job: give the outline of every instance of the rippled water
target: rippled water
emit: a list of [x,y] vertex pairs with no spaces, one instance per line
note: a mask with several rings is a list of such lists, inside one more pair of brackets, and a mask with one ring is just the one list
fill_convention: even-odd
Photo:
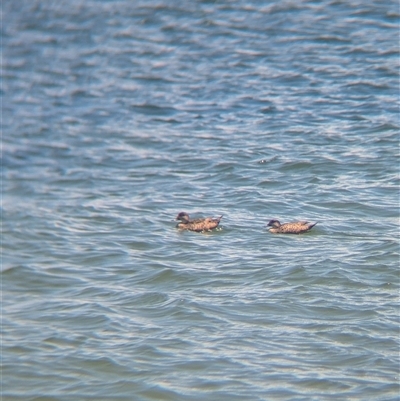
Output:
[[[2,397],[6,400],[399,400],[399,168],[398,35],[399,7],[396,1],[187,1],[57,1],[19,0],[3,2],[2,151],[2,218],[3,245],[2,268]],[[194,216],[223,215],[222,230],[203,234],[176,231],[174,217],[182,210]],[[286,221],[305,219],[319,223],[311,232],[300,236],[271,235],[265,227],[271,217]]]

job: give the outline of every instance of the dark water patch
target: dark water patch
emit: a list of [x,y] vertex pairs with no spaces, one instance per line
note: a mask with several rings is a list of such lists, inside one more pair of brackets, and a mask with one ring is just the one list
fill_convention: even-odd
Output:
[[10,291],[23,293],[26,292],[39,294],[44,293],[56,292],[60,289],[69,286],[82,285],[84,281],[76,277],[69,277],[64,274],[53,274],[48,271],[26,266],[20,266],[14,266],[2,271],[2,276],[3,282],[9,282],[8,287]]

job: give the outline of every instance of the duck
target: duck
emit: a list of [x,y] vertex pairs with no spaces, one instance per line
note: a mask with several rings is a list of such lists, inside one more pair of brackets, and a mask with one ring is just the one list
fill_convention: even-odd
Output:
[[267,226],[272,227],[268,230],[272,233],[295,234],[301,234],[306,232],[312,229],[318,222],[312,223],[306,221],[302,221],[292,222],[281,224],[278,220],[274,219],[270,220]]
[[217,228],[223,216],[222,215],[216,219],[210,217],[194,219],[192,221],[189,216],[186,212],[181,212],[177,215],[176,219],[181,221],[175,226],[179,229],[193,231],[197,232],[210,231],[215,228]]

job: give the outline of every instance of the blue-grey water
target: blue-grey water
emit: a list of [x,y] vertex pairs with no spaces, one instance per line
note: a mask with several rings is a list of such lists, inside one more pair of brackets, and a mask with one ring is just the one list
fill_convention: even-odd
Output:
[[[399,4],[395,0],[236,1],[112,0],[67,1],[5,0],[2,4],[2,264],[2,400],[64,401],[69,400],[192,400],[399,400]],[[204,233],[178,232],[174,218],[183,210],[195,217],[223,215],[220,231]],[[302,219],[319,222],[310,232],[299,236],[269,234],[266,225],[272,217],[285,222]]]

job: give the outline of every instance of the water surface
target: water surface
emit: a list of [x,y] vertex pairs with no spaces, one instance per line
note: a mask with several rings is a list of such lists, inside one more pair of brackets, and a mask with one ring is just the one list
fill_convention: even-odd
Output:
[[[2,152],[2,318],[3,400],[338,400],[397,400],[399,395],[399,232],[398,3],[393,1],[250,1],[227,2],[194,1],[89,1],[47,2],[21,0],[3,3]],[[221,231],[201,234],[176,231],[174,217],[182,210],[194,216],[223,215]],[[265,226],[272,217],[285,221],[304,219],[319,222],[310,232],[301,236],[270,235]]]

